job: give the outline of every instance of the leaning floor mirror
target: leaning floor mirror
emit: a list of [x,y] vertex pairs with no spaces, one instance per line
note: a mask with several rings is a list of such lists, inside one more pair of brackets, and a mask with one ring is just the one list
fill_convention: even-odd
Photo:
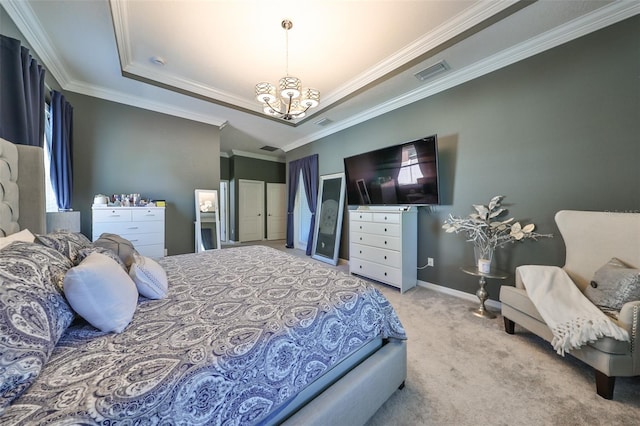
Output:
[[312,258],[335,265],[338,263],[339,246],[341,235],[345,193],[345,177],[344,173],[338,173],[334,174],[321,176],[319,186],[316,219],[313,242],[312,254]]
[[206,250],[221,249],[218,201],[218,190],[211,190],[195,189],[195,196],[196,217],[195,226],[195,252],[201,252]]

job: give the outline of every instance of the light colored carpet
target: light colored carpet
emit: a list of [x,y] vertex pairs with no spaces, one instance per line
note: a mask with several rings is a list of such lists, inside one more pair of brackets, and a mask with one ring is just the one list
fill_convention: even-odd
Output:
[[[504,333],[502,317],[491,320],[475,317],[469,310],[478,306],[469,301],[420,287],[415,288],[401,295],[397,289],[379,284],[374,284],[390,301],[395,308],[406,330],[408,337],[408,375],[404,389],[396,391],[369,421],[368,426],[391,425],[473,425],[486,423],[496,425],[640,425],[640,377],[617,379],[613,401],[606,400],[596,395],[594,374],[591,368],[570,356],[564,358],[556,354],[549,343],[516,326],[516,335]],[[282,242],[266,242],[270,246],[284,250],[293,255],[304,256],[299,250],[285,250]],[[339,270],[348,271],[347,265],[338,265]]]

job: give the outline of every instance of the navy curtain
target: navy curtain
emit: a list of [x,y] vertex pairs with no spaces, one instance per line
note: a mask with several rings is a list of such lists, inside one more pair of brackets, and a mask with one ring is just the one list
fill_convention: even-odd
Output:
[[312,215],[311,218],[306,254],[311,255],[313,243],[313,237],[315,226],[319,172],[318,171],[318,154],[314,155],[290,162],[289,167],[288,197],[287,210],[287,219],[286,248],[294,248],[294,215],[295,197],[298,187],[299,175],[302,170],[303,181],[305,192],[307,198],[309,209]]
[[44,81],[45,71],[30,54],[28,49],[22,46],[19,40],[0,35],[0,137],[17,144],[30,145],[42,147],[44,138],[44,122],[45,90]]
[[51,108],[52,136],[50,154],[51,154],[50,177],[57,200],[58,209],[62,211],[71,210],[73,182],[72,165],[72,139],[73,109],[61,93],[54,90],[51,93]]

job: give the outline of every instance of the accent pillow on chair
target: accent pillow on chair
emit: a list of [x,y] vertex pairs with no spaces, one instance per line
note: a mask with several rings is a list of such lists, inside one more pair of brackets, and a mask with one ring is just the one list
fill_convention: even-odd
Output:
[[625,303],[637,300],[640,300],[640,269],[632,268],[625,264],[617,258],[612,258],[609,262],[598,269],[594,274],[593,278],[590,283],[585,289],[585,296],[590,300],[604,312],[616,316]]
[[68,271],[64,280],[64,292],[72,308],[89,323],[102,331],[121,333],[131,321],[137,307],[138,293],[135,284],[117,262],[101,253],[95,252],[90,254],[77,266]]

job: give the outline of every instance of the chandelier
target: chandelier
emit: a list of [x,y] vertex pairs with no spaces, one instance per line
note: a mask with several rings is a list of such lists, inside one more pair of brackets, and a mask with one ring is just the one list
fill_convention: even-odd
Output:
[[316,107],[319,103],[320,97],[320,92],[312,88],[302,88],[301,80],[297,77],[289,76],[288,63],[288,32],[293,26],[292,21],[285,19],[280,23],[286,34],[286,76],[279,80],[278,91],[275,86],[268,82],[262,82],[255,85],[256,98],[263,106],[263,110],[265,114],[287,120],[291,120],[305,117],[307,109]]

